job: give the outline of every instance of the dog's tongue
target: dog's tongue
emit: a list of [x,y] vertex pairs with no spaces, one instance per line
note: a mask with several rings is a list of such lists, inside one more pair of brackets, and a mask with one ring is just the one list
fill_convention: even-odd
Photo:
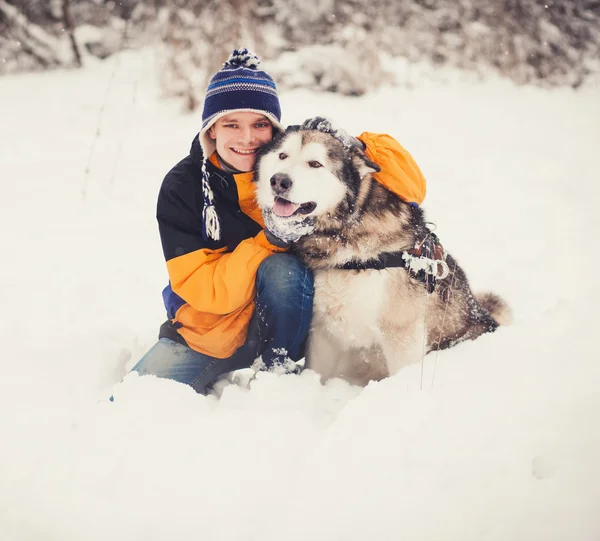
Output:
[[280,217],[288,217],[292,215],[300,206],[300,205],[293,203],[281,198],[277,198],[274,203],[273,210],[274,214]]

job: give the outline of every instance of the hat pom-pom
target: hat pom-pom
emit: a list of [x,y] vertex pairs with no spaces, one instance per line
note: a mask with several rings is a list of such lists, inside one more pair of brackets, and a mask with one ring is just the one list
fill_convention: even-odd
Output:
[[245,67],[253,69],[256,69],[260,63],[260,61],[257,55],[247,50],[247,48],[243,48],[234,50],[230,55],[224,66],[237,67]]

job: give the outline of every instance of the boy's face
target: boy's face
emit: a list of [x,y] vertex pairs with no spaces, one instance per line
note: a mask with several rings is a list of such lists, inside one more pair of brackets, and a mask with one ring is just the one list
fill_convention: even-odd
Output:
[[257,152],[260,147],[271,140],[273,136],[273,126],[266,116],[252,112],[233,112],[218,119],[208,131],[209,137],[215,140],[217,153],[228,165],[240,171],[247,172],[253,170]]

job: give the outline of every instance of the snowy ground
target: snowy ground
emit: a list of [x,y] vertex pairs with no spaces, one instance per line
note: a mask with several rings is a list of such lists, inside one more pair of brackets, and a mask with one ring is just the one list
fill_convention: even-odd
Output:
[[160,293],[167,280],[154,215],[157,190],[165,172],[187,152],[201,116],[182,114],[178,103],[159,100],[152,55],[127,53],[81,71],[5,77],[0,80],[0,228],[4,255],[0,273],[2,343],[0,389],[0,540],[139,540],[380,540],[532,541],[600,539],[600,365],[597,337],[599,291],[597,250],[600,119],[599,89],[541,91],[495,80],[480,83],[454,73],[451,84],[422,79],[411,88],[384,89],[359,99],[297,91],[282,94],[285,124],[323,113],[353,132],[382,131],[394,134],[413,154],[428,177],[427,213],[444,243],[465,268],[476,290],[491,289],[504,296],[513,307],[515,323],[499,332],[425,358],[422,363],[361,391],[336,380],[322,387],[310,371],[299,377],[262,375],[249,390],[228,386],[221,399],[198,396],[188,387],[157,378],[121,377],[153,342],[164,316]]

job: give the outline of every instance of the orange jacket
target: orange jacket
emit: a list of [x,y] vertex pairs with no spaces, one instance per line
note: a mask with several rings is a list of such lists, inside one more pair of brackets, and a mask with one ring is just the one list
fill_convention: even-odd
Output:
[[[171,325],[161,327],[161,335],[185,343],[194,350],[218,358],[229,358],[246,340],[249,321],[254,311],[255,279],[258,267],[263,260],[274,252],[285,251],[268,242],[263,232],[264,224],[261,212],[255,200],[255,185],[252,181],[253,173],[232,174],[222,171],[214,157],[206,164],[216,201],[221,224],[221,241],[202,239],[202,212],[201,171],[203,156],[196,136],[190,154],[170,171],[163,182],[158,199],[157,216],[170,282],[162,293]],[[367,146],[366,155],[383,168],[376,176],[377,180],[407,201],[421,203],[425,195],[425,180],[411,156],[392,137],[385,135],[364,133],[359,137]]]

